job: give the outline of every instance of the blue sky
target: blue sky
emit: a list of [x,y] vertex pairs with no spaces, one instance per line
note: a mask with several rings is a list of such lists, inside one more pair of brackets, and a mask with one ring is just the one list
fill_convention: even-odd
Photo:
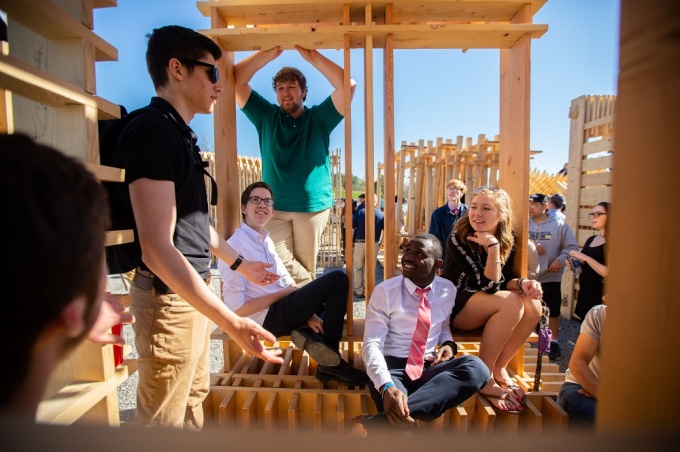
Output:
[[[531,149],[543,151],[531,161],[532,167],[555,174],[568,160],[569,130],[568,111],[572,100],[583,95],[616,95],[619,25],[619,0],[549,0],[534,17],[534,23],[548,24],[549,30],[543,37],[532,41],[531,68]],[[397,50],[395,54],[395,143],[435,140],[439,137],[455,139],[459,135],[477,140],[479,133],[492,137],[499,132],[499,50],[488,50]],[[118,0],[118,7],[95,10],[95,32],[118,49],[118,62],[101,62],[96,64],[97,92],[101,97],[126,106],[129,110],[144,106],[154,93],[145,65],[146,34],[160,26],[174,24],[196,29],[210,29],[210,20],[199,13],[194,0]],[[330,84],[294,51],[287,51],[254,76],[251,85],[268,99],[275,101],[270,79],[282,65],[298,66],[305,74],[309,84],[308,105],[319,103],[332,92]],[[353,154],[353,174],[364,178],[364,84],[363,49],[353,49],[351,55],[351,72],[358,85],[352,106]],[[374,55],[375,162],[383,162],[382,113],[382,51],[378,49]],[[237,112],[237,142],[239,155],[260,156],[255,130],[242,113]],[[204,150],[213,148],[213,115],[197,115],[190,125],[199,136]],[[331,149],[344,149],[344,128],[341,123],[331,136]],[[342,51],[324,50],[326,56],[340,64],[343,60]],[[243,51],[236,54],[237,61],[249,55]]]

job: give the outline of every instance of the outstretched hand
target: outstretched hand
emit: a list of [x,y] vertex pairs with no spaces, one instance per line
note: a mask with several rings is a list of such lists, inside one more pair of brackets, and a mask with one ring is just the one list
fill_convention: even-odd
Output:
[[275,342],[277,337],[252,320],[248,318],[240,318],[235,330],[227,332],[249,355],[258,357],[266,361],[277,364],[283,364],[283,359],[278,355],[281,355],[281,350],[266,349],[260,340],[264,340],[270,342]]
[[268,285],[277,281],[281,278],[279,275],[268,270],[267,269],[272,267],[272,264],[261,262],[244,260],[237,269],[245,278],[254,283],[263,286]]
[[110,330],[113,326],[124,323],[134,323],[135,319],[133,315],[126,312],[120,296],[105,292],[96,321],[87,336],[87,339],[94,343],[101,344],[112,344],[121,346],[125,344],[124,340],[121,336],[110,333]]

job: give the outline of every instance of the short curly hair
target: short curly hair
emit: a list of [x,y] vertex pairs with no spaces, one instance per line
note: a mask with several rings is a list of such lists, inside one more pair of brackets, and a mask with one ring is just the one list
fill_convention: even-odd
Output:
[[307,86],[306,79],[302,72],[296,68],[287,66],[280,69],[272,79],[272,88],[276,93],[276,87],[277,83],[286,82],[298,82],[299,86],[304,92],[303,97],[303,101],[305,101],[307,96]]

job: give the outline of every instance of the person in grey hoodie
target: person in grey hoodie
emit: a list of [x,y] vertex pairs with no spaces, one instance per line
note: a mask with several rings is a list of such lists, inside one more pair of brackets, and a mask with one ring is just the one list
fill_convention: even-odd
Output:
[[554,215],[548,215],[548,208],[549,196],[538,193],[530,195],[529,218],[529,237],[535,244],[539,259],[539,270],[536,277],[543,287],[543,299],[550,310],[549,327],[552,331],[552,340],[550,348],[549,357],[553,361],[558,359],[561,353],[558,341],[560,322],[561,290],[561,282],[566,261],[569,256],[569,252],[573,250],[578,251],[578,244],[570,227],[560,218]]

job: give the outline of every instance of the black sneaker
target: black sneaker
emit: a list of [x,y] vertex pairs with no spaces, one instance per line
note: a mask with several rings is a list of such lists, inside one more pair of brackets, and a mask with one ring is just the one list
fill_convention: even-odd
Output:
[[335,381],[347,386],[362,386],[370,383],[370,379],[366,373],[358,369],[351,367],[346,361],[342,360],[337,366],[332,366],[318,365],[315,375],[316,378],[322,381]]
[[342,361],[339,352],[330,347],[326,342],[324,337],[309,328],[301,328],[291,331],[291,340],[297,347],[306,351],[309,355],[317,364],[325,366],[337,366]]
[[556,342],[551,342],[550,347],[550,351],[548,352],[548,356],[550,361],[557,361],[561,356],[561,352],[559,344]]

